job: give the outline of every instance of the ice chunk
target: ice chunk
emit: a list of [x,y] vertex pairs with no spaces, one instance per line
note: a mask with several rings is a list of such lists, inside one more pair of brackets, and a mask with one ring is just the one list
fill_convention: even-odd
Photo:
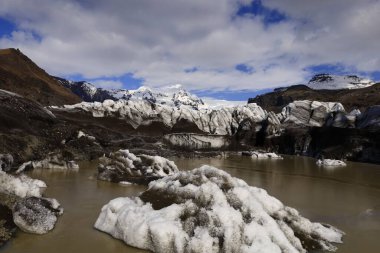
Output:
[[83,137],[86,138],[91,141],[95,141],[96,139],[95,137],[87,134],[82,131],[78,131],[78,133],[77,138],[79,139]]
[[178,169],[174,162],[160,156],[138,155],[137,156],[127,150],[120,150],[110,154],[109,157],[105,157],[100,158],[100,163],[98,169],[98,179],[108,181],[117,182],[126,181],[138,183],[142,183],[147,182],[178,172]]
[[317,160],[316,164],[319,166],[326,166],[335,167],[342,166],[346,166],[346,163],[340,160],[328,159],[320,159],[318,160]]
[[132,246],[157,252],[249,252],[256,253],[269,252],[274,253],[279,252],[305,252],[312,249],[319,249],[333,251],[337,248],[331,243],[341,243],[343,232],[330,226],[312,222],[302,216],[294,209],[283,205],[280,201],[269,195],[262,189],[249,186],[242,180],[232,177],[226,172],[210,166],[203,166],[192,171],[182,172],[151,182],[147,191],[137,198],[116,198],[103,207],[94,227],[109,234]]
[[44,234],[48,232],[53,229],[57,221],[57,217],[63,213],[63,208],[61,208],[57,200],[48,198],[27,197],[18,201],[13,209],[13,219],[16,225],[25,232],[39,234]]
[[22,198],[30,196],[40,197],[47,186],[43,181],[31,178],[25,175],[17,176],[9,175],[4,172],[0,171],[0,192],[10,194],[16,195]]
[[251,154],[252,159],[253,158],[260,159],[283,159],[283,157],[275,153],[271,152],[263,152],[255,151],[251,152]]

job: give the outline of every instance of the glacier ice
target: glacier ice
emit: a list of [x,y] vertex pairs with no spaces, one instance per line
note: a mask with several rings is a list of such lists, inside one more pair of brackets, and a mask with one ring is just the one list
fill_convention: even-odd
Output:
[[41,197],[44,191],[47,186],[46,186],[45,182],[41,181],[42,180],[33,179],[25,175],[15,176],[7,174],[4,172],[0,171],[0,192],[7,194],[15,195],[22,198],[32,196],[37,197]]
[[342,243],[343,232],[331,226],[313,222],[303,217],[294,209],[283,205],[280,201],[269,195],[265,190],[249,186],[243,181],[219,169],[205,165],[200,168],[189,171],[185,171],[151,182],[148,189],[139,197],[133,198],[123,197],[112,200],[102,208],[101,212],[95,224],[95,228],[107,233],[131,246],[156,252],[197,252],[201,253],[212,252],[250,252],[254,253],[271,252],[306,252],[312,249],[337,250],[333,243]]
[[126,150],[121,150],[112,153],[107,157],[105,156],[100,158],[100,162],[98,168],[98,179],[106,181],[119,182],[126,181],[140,183],[148,182],[155,179],[170,175],[178,171],[178,169],[174,162],[160,156],[136,155]]
[[21,229],[26,232],[31,233],[40,234],[44,234],[48,232],[53,229],[57,221],[58,216],[62,215],[63,210],[57,200],[49,198],[27,197],[26,198],[19,200],[15,205],[13,209],[13,219],[15,224]]
[[321,159],[317,160],[316,164],[319,166],[326,166],[335,167],[346,166],[346,163],[340,160],[328,159]]

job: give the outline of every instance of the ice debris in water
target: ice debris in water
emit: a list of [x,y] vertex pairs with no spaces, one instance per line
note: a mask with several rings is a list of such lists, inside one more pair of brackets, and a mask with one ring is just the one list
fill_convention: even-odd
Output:
[[340,160],[326,159],[320,159],[318,160],[317,160],[316,164],[319,166],[326,166],[335,167],[342,166],[346,166],[346,163]]
[[182,172],[151,182],[148,189],[138,198],[116,198],[103,207],[95,225],[97,229],[106,232],[132,246],[157,252],[243,252],[261,253],[294,252],[304,252],[315,249],[334,251],[336,247],[331,243],[341,243],[343,232],[331,226],[313,222],[301,216],[295,209],[285,206],[277,199],[268,195],[265,190],[247,185],[244,181],[233,177],[221,170],[206,165],[192,171]]
[[117,182],[126,181],[139,183],[142,182],[148,182],[158,178],[170,175],[178,171],[178,169],[174,162],[160,156],[138,155],[133,154],[127,150],[120,150],[110,154],[109,157],[105,157],[100,158],[100,163],[98,169],[98,179],[108,181]]
[[18,174],[31,169],[47,169],[59,171],[68,170],[74,171],[78,171],[79,169],[79,165],[74,161],[73,160],[69,161],[64,160],[61,156],[62,155],[52,155],[54,156],[49,156],[46,158],[42,160],[36,161],[29,161],[24,163],[16,170],[16,174]]
[[251,151],[251,156],[252,158],[261,159],[283,159],[283,157],[275,153],[271,152],[268,153],[264,152],[253,151],[252,153]]
[[44,234],[48,232],[53,229],[57,221],[58,216],[62,215],[63,209],[60,205],[57,200],[49,198],[29,197],[22,199],[16,203],[13,209],[13,219],[15,224],[21,229],[26,232],[31,233],[40,234]]
[[18,196],[22,198],[31,196],[40,197],[47,186],[43,181],[31,178],[25,175],[18,176],[18,177],[11,175],[7,174],[0,170],[0,192],[7,194],[10,194]]

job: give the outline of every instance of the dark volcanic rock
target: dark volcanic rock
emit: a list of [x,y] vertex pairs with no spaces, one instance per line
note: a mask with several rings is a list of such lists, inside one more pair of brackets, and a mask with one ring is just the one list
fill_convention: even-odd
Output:
[[7,205],[0,204],[0,247],[8,241],[13,236],[17,229],[17,227],[14,223],[11,209],[6,206]]
[[4,171],[6,172],[11,170],[11,167],[13,163],[13,159],[12,155],[8,154],[0,154],[0,171]]
[[358,127],[361,128],[370,128],[380,130],[380,105],[376,105],[376,106],[369,107],[364,113],[359,116],[358,121]]
[[33,197],[27,197],[17,202],[13,210],[13,219],[16,225],[25,232],[39,234],[44,234],[48,232],[53,229],[57,221],[58,216],[62,215],[63,210],[58,202],[54,199]]

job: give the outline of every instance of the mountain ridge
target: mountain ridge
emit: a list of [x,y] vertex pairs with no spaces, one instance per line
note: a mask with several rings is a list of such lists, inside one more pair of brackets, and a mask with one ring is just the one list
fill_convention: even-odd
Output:
[[313,89],[306,85],[295,85],[287,87],[278,88],[271,92],[256,96],[256,97],[248,99],[248,103],[255,103],[267,110],[279,113],[283,107],[292,102],[298,100],[314,100],[324,102],[340,102],[349,111],[356,109],[363,111],[371,106],[380,104],[380,83],[375,83],[367,87],[355,89]]
[[160,90],[153,89],[145,86],[142,86],[135,90],[119,89],[108,89],[98,88],[89,82],[83,81],[71,81],[58,77],[53,77],[63,86],[71,90],[75,94],[80,97],[86,102],[103,102],[108,99],[116,101],[120,99],[129,100],[144,100],[153,103],[164,104],[179,107],[183,105],[191,107],[195,109],[202,109],[207,108],[207,106],[202,99],[184,89],[180,84],[166,87]]

